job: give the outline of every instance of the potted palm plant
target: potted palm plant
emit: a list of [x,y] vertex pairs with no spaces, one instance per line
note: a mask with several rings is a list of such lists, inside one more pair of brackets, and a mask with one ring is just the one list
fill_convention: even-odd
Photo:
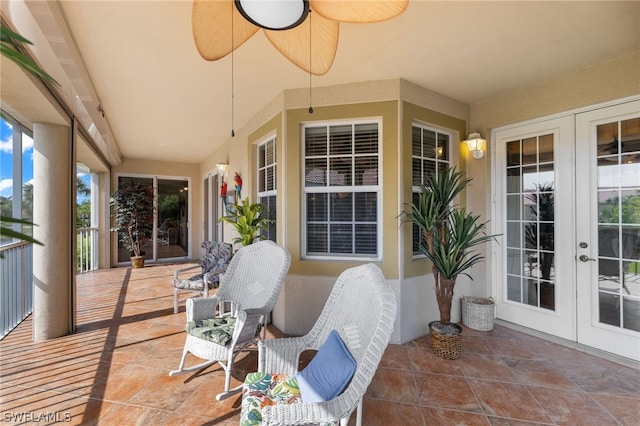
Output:
[[268,215],[268,209],[264,204],[258,203],[250,203],[248,197],[238,203],[228,203],[226,209],[226,214],[220,218],[220,221],[231,224],[236,229],[238,236],[233,239],[233,243],[239,243],[243,246],[249,245],[258,240],[265,238],[261,231],[265,230],[269,222]]
[[419,229],[421,236],[420,250],[431,263],[435,284],[436,298],[441,320],[430,322],[429,328],[435,354],[448,359],[457,359],[460,355],[461,335],[462,327],[450,321],[454,288],[458,275],[463,274],[472,278],[466,271],[484,258],[482,255],[471,250],[474,246],[485,243],[494,237],[485,234],[486,222],[481,222],[479,217],[453,204],[454,200],[469,183],[471,179],[466,178],[464,173],[453,168],[431,173],[425,185],[420,185],[417,203],[405,203],[405,210],[401,213],[402,223],[412,223]]
[[144,266],[144,254],[143,247],[145,243],[151,239],[153,231],[154,197],[153,189],[150,185],[136,184],[128,187],[120,188],[111,195],[110,200],[114,220],[114,224],[111,230],[118,233],[119,241],[121,241],[126,249],[130,252],[132,267],[137,268]]

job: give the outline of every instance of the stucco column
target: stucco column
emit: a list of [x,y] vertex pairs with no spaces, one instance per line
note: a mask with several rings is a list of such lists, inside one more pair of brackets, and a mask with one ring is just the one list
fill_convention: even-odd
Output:
[[70,129],[64,126],[36,123],[34,127],[34,149],[33,220],[36,225],[32,234],[45,246],[33,245],[33,269],[34,289],[33,312],[33,339],[39,341],[54,338],[69,334],[72,330],[71,317],[71,295],[73,280],[71,262],[72,235],[71,222],[71,202],[70,198],[72,179]]

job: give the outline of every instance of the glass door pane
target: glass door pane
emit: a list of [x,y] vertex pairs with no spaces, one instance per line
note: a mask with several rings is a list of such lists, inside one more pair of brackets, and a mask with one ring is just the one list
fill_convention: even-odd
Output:
[[184,257],[188,256],[188,201],[189,181],[181,179],[157,179],[157,195],[158,199],[157,210],[158,222],[157,236],[158,250],[157,258],[162,259]]
[[554,204],[555,190],[554,156],[553,135],[549,134],[510,141],[506,143],[506,199],[507,283],[507,300],[555,311],[555,270],[554,266],[555,236]]
[[597,161],[598,229],[598,317],[600,323],[635,331],[640,331],[640,117],[598,125],[596,129]]
[[[127,188],[134,185],[146,185],[153,186],[154,179],[150,177],[120,176],[118,179],[118,189]],[[117,262],[129,262],[131,255],[127,249],[125,249],[123,243],[118,238]],[[143,248],[145,260],[153,259],[153,241],[148,241]],[[153,222],[148,226],[153,227]]]

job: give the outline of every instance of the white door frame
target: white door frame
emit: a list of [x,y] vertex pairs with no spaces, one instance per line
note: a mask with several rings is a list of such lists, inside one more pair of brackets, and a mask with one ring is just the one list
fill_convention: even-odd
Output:
[[578,248],[578,256],[586,256],[586,261],[578,261],[576,266],[578,287],[577,296],[577,327],[578,333],[577,342],[639,361],[640,357],[640,333],[619,327],[608,325],[599,321],[599,279],[598,208],[597,198],[598,178],[596,171],[597,163],[596,129],[597,125],[640,116],[640,100],[617,105],[576,115],[576,140],[583,146],[577,147],[576,176],[589,178],[576,187],[576,195],[578,199],[585,200],[584,207],[576,212],[576,233],[578,245],[582,241],[587,247]]
[[[493,185],[494,212],[492,218],[492,234],[498,234],[498,245],[493,258],[493,270],[495,275],[493,292],[496,301],[497,317],[512,322],[569,340],[575,340],[575,280],[573,262],[559,262],[560,257],[573,259],[573,228],[571,219],[573,215],[573,145],[574,133],[572,117],[567,116],[507,129],[496,129],[492,132],[494,176]],[[554,269],[555,273],[554,284],[554,310],[548,309],[508,300],[506,278],[508,268],[506,231],[507,213],[507,203],[503,201],[507,192],[506,171],[506,142],[520,139],[553,134],[554,149],[554,159],[553,163],[555,203],[554,228]],[[524,246],[521,239],[520,246]]]
[[[568,307],[556,297],[557,307],[563,309],[559,313],[559,318],[565,318],[574,330],[548,328],[544,323],[539,322],[538,309],[524,306],[518,312],[507,303],[500,303],[503,294],[505,270],[503,253],[505,241],[500,237],[492,258],[493,294],[496,295],[497,317],[515,323],[569,340],[597,348],[636,360],[640,360],[640,340],[638,333],[596,323],[598,311],[592,307],[597,300],[597,262],[580,262],[577,257],[583,254],[595,259],[598,253],[597,246],[590,243],[597,240],[597,229],[590,222],[594,213],[586,208],[590,198],[588,193],[594,185],[594,181],[576,186],[576,175],[584,176],[584,167],[591,167],[590,163],[581,157],[578,162],[575,157],[577,151],[576,140],[585,138],[584,129],[576,128],[576,120],[581,113],[588,118],[590,111],[596,114],[600,110],[609,108],[612,117],[619,113],[616,107],[624,103],[635,102],[635,112],[640,111],[640,96],[629,97],[498,128],[491,130],[492,148],[492,197],[491,234],[502,233],[506,207],[503,198],[507,192],[503,189],[505,168],[501,166],[507,163],[499,155],[504,155],[497,141],[499,137],[514,136],[525,133],[535,128],[544,129],[546,123],[567,119],[571,119],[573,132],[571,141],[558,144],[557,155],[565,159],[555,166],[556,172],[562,172],[557,178],[562,180],[558,184],[570,184],[574,194],[568,195],[571,201],[567,211],[559,212],[556,208],[556,220],[559,215],[567,215],[573,219],[580,213],[588,213],[588,225],[577,223],[563,230],[565,237],[556,238],[556,254],[560,249],[557,244],[561,243],[566,251],[565,259],[573,259],[566,272],[571,278],[571,295],[566,295],[575,307]],[[586,281],[592,283],[588,292],[578,287],[577,282]],[[581,248],[578,243],[587,239],[588,249]],[[616,345],[611,345],[611,336],[618,339]],[[568,176],[564,169],[571,169]]]

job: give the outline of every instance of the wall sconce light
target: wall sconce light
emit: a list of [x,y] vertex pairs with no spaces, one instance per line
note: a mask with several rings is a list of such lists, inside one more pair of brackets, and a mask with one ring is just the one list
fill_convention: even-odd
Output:
[[470,153],[472,154],[473,158],[478,159],[483,158],[486,150],[486,140],[481,137],[479,133],[474,132],[470,134],[467,140],[463,141]]
[[218,163],[216,166],[219,174],[223,177],[222,178],[226,177],[228,174],[229,165],[224,163]]

